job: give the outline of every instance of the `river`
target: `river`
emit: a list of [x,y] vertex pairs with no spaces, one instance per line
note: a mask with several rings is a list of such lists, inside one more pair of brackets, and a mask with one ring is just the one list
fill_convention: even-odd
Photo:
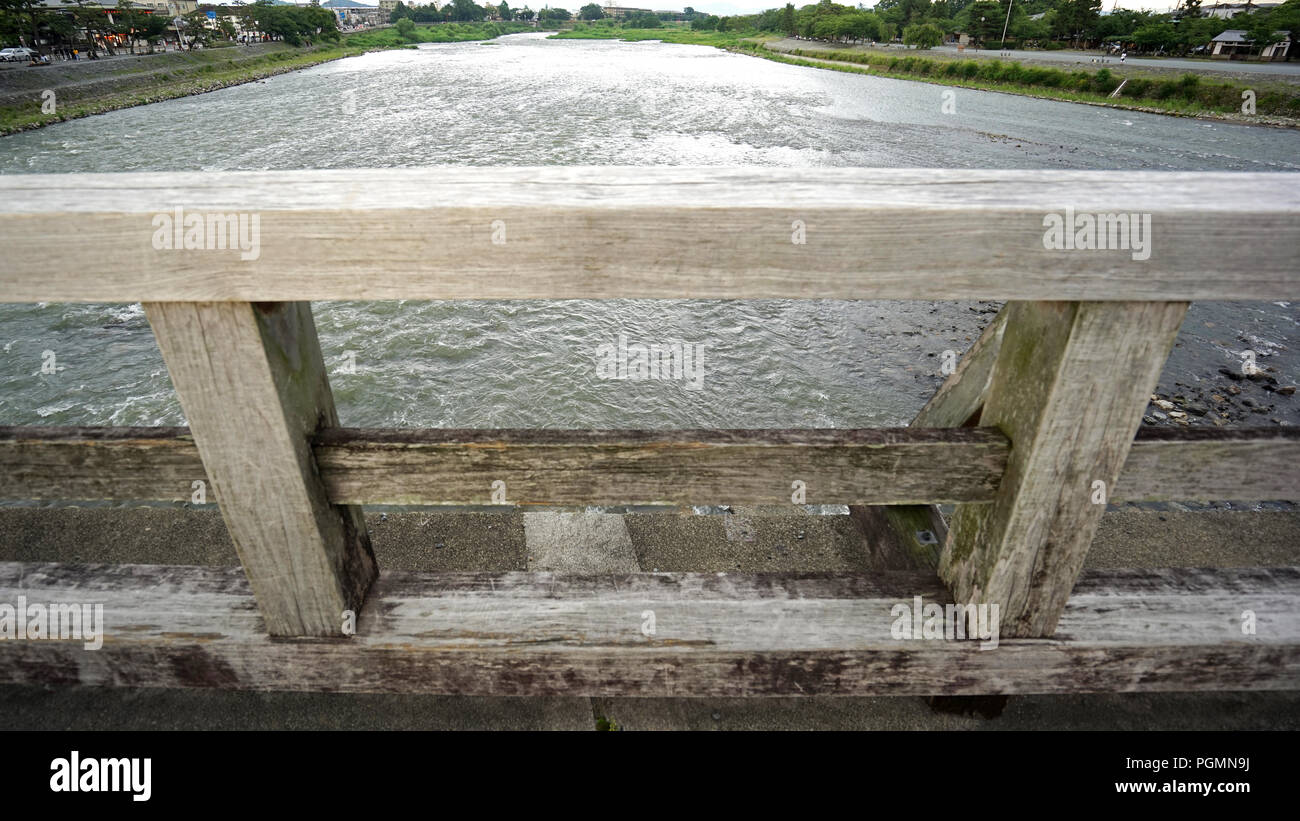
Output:
[[[552,41],[529,33],[486,44],[450,44],[368,54],[212,93],[113,112],[0,138],[0,173],[39,173],[468,165],[636,164],[1213,170],[1300,170],[1300,132],[1160,116],[785,65],[704,47],[600,41]],[[858,427],[905,424],[938,384],[942,351],[966,349],[997,306],[948,302],[706,301],[617,301],[316,303],[315,312],[342,422],[352,426],[652,428]],[[163,364],[139,305],[0,305],[0,424],[184,424]],[[1218,367],[1239,367],[1238,351],[1252,346],[1280,383],[1294,384],[1297,310],[1289,303],[1194,304],[1160,385],[1166,393],[1212,391]],[[679,382],[610,381],[597,378],[595,351],[623,334],[633,341],[701,343],[705,372],[700,391]],[[1271,407],[1250,424],[1296,423],[1292,399],[1258,393]],[[55,373],[41,373],[49,350],[55,354]]]

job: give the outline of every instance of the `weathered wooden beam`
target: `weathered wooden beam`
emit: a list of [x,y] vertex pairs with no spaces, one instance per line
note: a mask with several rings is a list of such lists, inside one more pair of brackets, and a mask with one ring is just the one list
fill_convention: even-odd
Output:
[[[846,448],[842,457],[821,456],[818,470],[827,471],[830,486],[844,487],[864,476],[878,477],[860,486],[857,498],[879,503],[901,498],[893,477],[913,488],[909,494],[936,501],[951,495],[954,485],[948,462],[973,448],[984,457],[988,452],[977,442],[1002,441],[1005,459],[1005,437],[993,432],[947,434],[941,430],[924,431],[933,444],[922,446],[918,429],[864,431],[734,431],[732,444],[718,444],[728,432],[602,431],[378,431],[334,427],[315,443],[315,457],[332,504],[379,504],[402,498],[420,504],[482,504],[491,488],[477,479],[436,490],[422,485],[419,494],[398,490],[400,477],[418,473],[419,459],[435,460],[426,449],[418,459],[391,444],[394,438],[423,443],[431,449],[462,451],[449,461],[468,461],[493,448],[500,463],[525,473],[546,464],[549,450],[573,454],[596,449],[592,441],[603,441],[606,455],[574,470],[588,475],[604,505],[640,504],[659,494],[685,493],[673,484],[693,471],[682,441],[714,442],[713,447],[743,450],[775,473],[786,471],[783,449],[798,441],[817,442],[827,451],[838,441]],[[208,479],[188,428],[69,427],[0,427],[0,499],[71,500],[185,500],[192,497],[193,481]],[[1138,432],[1110,501],[1296,500],[1300,489],[1300,428],[1220,429],[1143,429]],[[699,475],[683,504],[755,503],[774,498],[774,490],[760,488],[758,496],[749,496],[752,475],[739,485],[717,473],[711,480]],[[507,487],[507,501],[534,504],[592,504],[570,480],[560,486],[532,482],[530,496],[516,496],[517,487]],[[876,433],[879,443],[863,475],[833,466],[852,462],[854,434]],[[992,501],[997,482],[967,486],[975,501]],[[615,452],[643,456],[634,473],[608,457]],[[809,486],[814,494],[827,484],[817,478]],[[942,531],[924,525],[915,530],[931,530],[942,544]],[[347,488],[347,499],[333,494],[332,487]],[[890,469],[883,454],[892,454],[897,467]],[[938,464],[915,463],[919,453]],[[704,459],[719,469],[721,455]],[[364,464],[352,464],[356,454],[365,454]],[[515,445],[525,446],[512,456],[505,453]],[[659,450],[676,451],[661,458]]]
[[358,610],[377,571],[360,507],[331,505],[315,463],[310,437],[322,428],[338,424],[309,303],[156,303],[144,305],[225,521],[271,635],[337,636],[343,628],[345,610]]
[[1160,501],[1275,500],[1300,501],[1300,429],[1289,427],[1238,429],[1200,427],[1179,429],[1142,427],[1134,440],[1118,482],[1108,496],[1111,502]]
[[937,571],[941,550],[947,534],[947,526],[937,505],[851,505],[848,512],[861,530],[867,546],[871,570]]
[[[6,250],[0,292],[8,301],[216,301],[380,299],[703,298],[1242,300],[1291,299],[1300,295],[1295,249],[1300,245],[1300,191],[1287,173],[811,168],[443,168],[263,172],[0,175],[0,246]],[[1107,250],[1075,250],[1075,219],[1099,222],[1093,235]],[[1242,264],[1240,248],[1250,248],[1249,264]]]
[[[934,574],[887,573],[876,576],[681,573],[563,576],[544,573],[385,573],[378,578],[351,638],[269,638],[246,579],[237,569],[127,565],[86,566],[0,563],[0,602],[103,604],[104,634],[101,649],[88,649],[78,640],[0,640],[0,681],[25,683],[481,695],[673,696],[952,695],[1206,690],[1291,690],[1300,688],[1300,569],[1115,570],[1084,573],[1060,621],[1056,639],[998,639],[997,646],[982,650],[978,641],[894,638],[895,606],[948,601]],[[644,635],[645,610],[655,613],[655,632]],[[1255,614],[1254,633],[1242,630],[1247,609]]]
[[[849,512],[861,529],[874,563],[882,568],[917,570],[937,570],[942,545],[946,539],[947,525],[938,506],[927,505],[852,505]],[[955,428],[975,424],[981,410],[1006,323],[1006,309],[1000,311],[958,362],[956,367],[913,420],[911,427]]]
[[993,503],[959,505],[953,514],[939,572],[960,603],[999,603],[1008,636],[1052,636],[1130,448],[1144,411],[1187,308],[1187,303],[1063,303],[1017,302],[1008,306],[1007,325],[979,423],[1000,428],[1013,442],[1007,470]]
[[183,501],[194,498],[195,491],[201,491],[201,498],[209,502],[206,471],[188,427],[0,427],[0,499],[61,500],[150,500]]
[[1005,328],[1007,312],[1005,308],[999,312],[958,362],[955,371],[948,376],[911,422],[911,427],[930,428],[952,428],[965,426],[978,414],[983,405],[991,375],[1000,349]]
[[605,431],[404,431],[325,429],[317,438],[317,457],[330,497],[336,501],[402,503],[488,503],[493,482],[504,481],[507,499],[514,503],[581,504],[790,504],[793,482],[803,482],[808,503],[845,504],[866,500],[905,502],[933,499],[984,499],[993,492],[1006,465],[1007,443],[997,431],[867,430]]

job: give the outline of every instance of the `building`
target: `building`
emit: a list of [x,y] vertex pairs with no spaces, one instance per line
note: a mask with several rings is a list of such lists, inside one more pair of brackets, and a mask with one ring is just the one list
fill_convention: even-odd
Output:
[[1224,19],[1230,19],[1238,14],[1264,10],[1270,10],[1277,7],[1281,3],[1219,3],[1212,6],[1202,7],[1201,11],[1203,16]]
[[652,14],[656,13],[649,9],[625,7],[614,6],[610,5],[603,8],[604,13],[607,18],[619,19],[640,14]]
[[133,0],[133,5],[139,8],[149,8],[158,13],[163,13],[173,17],[186,15],[198,10],[199,0]]
[[[1219,59],[1248,59],[1254,55],[1257,47],[1248,39],[1244,30],[1226,30],[1211,40],[1210,56]],[[1275,34],[1282,35],[1282,41],[1264,46],[1259,52],[1259,59],[1267,61],[1276,61],[1287,60],[1292,43],[1290,31],[1279,31]]]
[[[402,0],[408,8],[413,8],[416,6],[430,6],[436,10],[442,8],[444,3],[433,0],[428,0],[428,2],[421,2],[421,0]],[[399,0],[378,0],[378,7],[385,18],[395,10]]]
[[356,26],[375,25],[381,22],[387,22],[389,12],[383,12],[379,6],[366,5],[354,0],[327,0],[319,5],[324,8],[336,14],[341,26],[356,27]]

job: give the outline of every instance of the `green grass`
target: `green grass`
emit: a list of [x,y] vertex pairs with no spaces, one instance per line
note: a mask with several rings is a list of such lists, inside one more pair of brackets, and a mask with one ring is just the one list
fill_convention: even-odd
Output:
[[408,38],[403,38],[394,27],[345,36],[345,41],[348,45],[369,48],[393,48],[419,43],[440,43],[488,40],[503,35],[535,30],[529,25],[509,22],[489,23],[448,23],[429,26],[417,26]]
[[598,716],[596,719],[596,727],[597,731],[619,731],[622,729],[615,720],[607,718],[603,716]]
[[[1280,83],[1253,82],[1248,85],[1187,74],[1177,78],[1128,73],[1119,76],[1107,67],[1095,71],[1059,69],[998,60],[928,57],[841,50],[793,50],[781,53],[764,48],[764,43],[779,36],[755,31],[693,31],[688,28],[626,29],[607,23],[579,24],[573,29],[552,35],[552,39],[615,39],[627,41],[659,40],[663,42],[712,46],[788,64],[829,69],[1083,103],[1099,103],[1176,114],[1241,114],[1242,93],[1250,88],[1256,94],[1256,115],[1290,118],[1300,117],[1300,88]],[[1126,76],[1129,80],[1115,100],[1108,97]]]
[[[1190,73],[1177,78],[1166,76],[1118,75],[1108,67],[1097,70],[1065,70],[997,60],[950,59],[889,55],[856,51],[827,51],[794,49],[787,52],[763,51],[757,55],[783,62],[900,78],[1078,102],[1117,104],[1179,114],[1239,114],[1244,93],[1248,88],[1256,92],[1256,115],[1300,118],[1300,88],[1270,83],[1243,84],[1206,78]],[[800,57],[833,60],[841,66],[795,59]],[[1127,76],[1128,80],[1117,99],[1108,97]]]
[[695,31],[681,26],[650,29],[631,29],[599,24],[593,25],[579,24],[574,28],[552,35],[550,39],[610,39],[634,42],[654,40],[677,44],[702,45],[724,48],[739,46],[742,42],[764,37],[757,32],[733,32]]

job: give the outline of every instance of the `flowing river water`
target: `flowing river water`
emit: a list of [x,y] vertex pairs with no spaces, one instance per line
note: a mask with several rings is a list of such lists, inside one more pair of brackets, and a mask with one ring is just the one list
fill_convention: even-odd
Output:
[[[786,65],[703,47],[600,41],[553,41],[528,33],[493,42],[439,45],[369,54],[212,93],[113,112],[0,138],[0,173],[399,167],[430,165],[581,165],[642,164],[1300,171],[1300,132],[1185,119],[958,89],[944,113],[945,87]],[[342,423],[351,426],[633,428],[863,427],[905,424],[938,384],[942,351],[963,351],[993,315],[996,304],[905,302],[609,300],[605,301],[316,303],[314,310]],[[185,421],[139,305],[38,304],[0,304],[0,424],[171,425]],[[1161,382],[1161,392],[1202,395],[1224,381],[1218,368],[1238,369],[1241,349],[1255,349],[1280,385],[1294,384],[1297,309],[1288,303],[1208,303],[1193,305]],[[595,353],[622,334],[632,341],[700,343],[703,377],[696,391],[684,381],[616,381],[599,378]],[[1268,410],[1246,416],[1248,424],[1295,424],[1300,400],[1268,393],[1245,381]],[[54,373],[41,373],[49,351],[56,355]]]

